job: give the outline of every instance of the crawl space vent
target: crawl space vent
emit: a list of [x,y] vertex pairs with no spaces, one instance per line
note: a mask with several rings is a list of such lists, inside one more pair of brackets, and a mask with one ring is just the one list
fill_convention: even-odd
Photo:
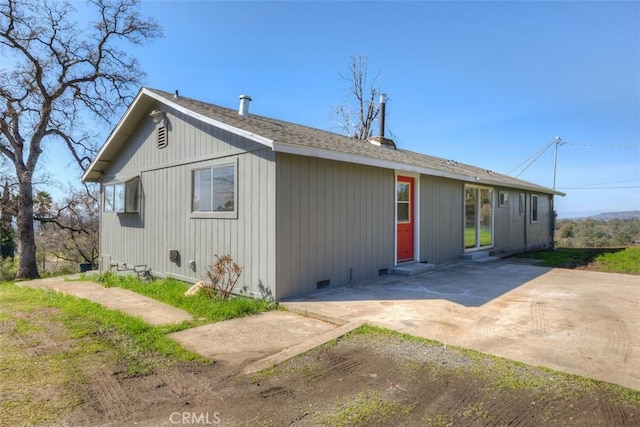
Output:
[[326,288],[330,286],[330,280],[323,280],[317,282],[317,289],[321,289]]
[[164,125],[161,125],[157,127],[157,148],[160,149],[165,148],[168,144],[168,142],[166,128]]

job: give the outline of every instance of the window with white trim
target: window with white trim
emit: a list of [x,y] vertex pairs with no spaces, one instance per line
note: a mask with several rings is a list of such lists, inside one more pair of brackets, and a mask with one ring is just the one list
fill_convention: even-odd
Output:
[[110,184],[105,184],[103,188],[103,211],[106,213],[139,213],[140,209],[140,178],[136,177],[125,182]]
[[205,213],[216,214],[221,217],[228,217],[236,213],[236,164],[233,163],[229,164],[223,164],[192,170],[192,213]]
[[531,195],[531,222],[537,222],[538,220],[538,196],[536,195]]

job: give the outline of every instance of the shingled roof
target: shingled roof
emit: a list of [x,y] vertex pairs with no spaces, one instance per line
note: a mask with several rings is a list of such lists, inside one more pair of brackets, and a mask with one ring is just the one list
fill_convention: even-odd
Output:
[[249,138],[270,147],[276,151],[356,163],[446,177],[480,184],[495,185],[535,191],[543,193],[565,195],[551,189],[482,168],[407,150],[378,146],[342,135],[302,125],[253,114],[240,115],[237,110],[223,107],[181,96],[177,97],[170,93],[155,89],[143,88],[107,140],[83,176],[83,181],[99,181],[102,172],[117,153],[137,120],[129,117],[147,113],[152,101],[159,102],[196,118]]

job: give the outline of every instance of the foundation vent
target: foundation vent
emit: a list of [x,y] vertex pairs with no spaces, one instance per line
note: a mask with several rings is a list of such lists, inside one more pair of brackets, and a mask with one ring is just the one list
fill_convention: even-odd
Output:
[[318,281],[316,285],[317,285],[317,289],[321,289],[326,288],[330,286],[330,280],[321,280],[323,281]]

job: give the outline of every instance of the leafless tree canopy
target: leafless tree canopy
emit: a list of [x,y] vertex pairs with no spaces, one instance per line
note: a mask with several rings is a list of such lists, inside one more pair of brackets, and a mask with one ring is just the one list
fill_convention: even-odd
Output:
[[374,122],[378,116],[379,108],[376,104],[376,98],[381,93],[377,81],[380,75],[379,71],[369,83],[368,77],[367,56],[351,56],[350,73],[348,76],[339,75],[349,83],[347,100],[341,105],[336,108],[333,113],[335,120],[346,135],[362,140],[368,140],[372,135]]
[[86,169],[97,147],[84,126],[81,119],[89,114],[107,121],[120,109],[129,103],[145,77],[136,59],[127,54],[124,48],[127,44],[137,45],[161,35],[160,27],[154,21],[140,17],[137,0],[92,0],[88,2],[94,11],[94,21],[80,23],[75,18],[77,14],[73,3],[50,0],[0,0],[0,50],[5,68],[0,69],[0,152],[14,167],[18,186],[18,225],[19,257],[18,278],[30,278],[38,276],[35,260],[35,244],[33,232],[33,178],[41,154],[48,146],[47,141],[57,139],[64,143],[81,169]]
[[36,197],[36,219],[41,225],[40,232],[43,242],[43,246],[49,254],[55,255],[59,259],[75,262],[86,262],[96,265],[99,253],[99,188],[95,185],[77,189],[72,189],[63,201],[55,204],[46,194],[39,193]]

